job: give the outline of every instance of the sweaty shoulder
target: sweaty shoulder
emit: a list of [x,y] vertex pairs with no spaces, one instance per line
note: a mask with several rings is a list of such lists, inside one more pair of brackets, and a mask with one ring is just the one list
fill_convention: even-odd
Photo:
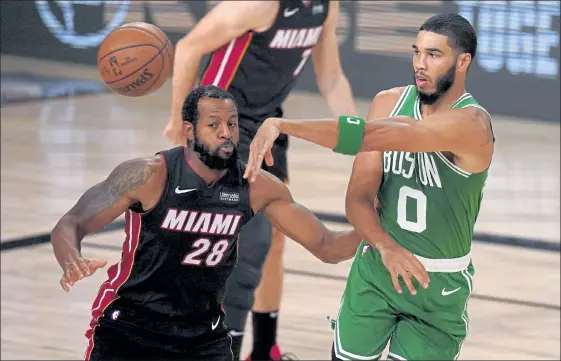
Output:
[[384,117],[388,117],[407,87],[405,86],[403,87],[396,87],[380,91],[374,98],[370,106],[370,107],[367,119],[369,120]]

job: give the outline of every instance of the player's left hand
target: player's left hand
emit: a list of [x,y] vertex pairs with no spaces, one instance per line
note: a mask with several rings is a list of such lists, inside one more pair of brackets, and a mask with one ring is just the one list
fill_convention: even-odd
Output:
[[400,276],[406,284],[409,291],[412,295],[416,295],[417,291],[413,285],[412,278],[416,279],[423,288],[428,289],[430,278],[423,264],[415,257],[413,253],[395,243],[388,243],[383,246],[378,247],[383,263],[389,272],[394,286],[397,292],[401,294],[402,290],[399,281]]
[[83,258],[77,254],[76,256],[70,257],[65,261],[63,269],[63,274],[60,280],[61,287],[67,292],[69,292],[72,286],[78,281],[86,277],[93,275],[98,269],[103,268],[107,264],[107,260],[92,260]]
[[250,145],[250,149],[247,166],[243,177],[251,182],[254,182],[261,169],[263,159],[268,166],[272,166],[274,162],[271,150],[275,141],[280,133],[280,118],[267,118],[258,130]]

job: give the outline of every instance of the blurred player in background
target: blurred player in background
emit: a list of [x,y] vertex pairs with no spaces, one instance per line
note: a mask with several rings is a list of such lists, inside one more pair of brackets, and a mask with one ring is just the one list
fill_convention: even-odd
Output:
[[[265,121],[252,142],[246,177],[252,178],[264,158],[271,164],[270,148],[279,133],[304,139],[344,154],[357,154],[347,192],[346,213],[350,222],[363,239],[350,270],[338,318],[333,324],[335,332],[332,355],[333,360],[377,360],[389,341],[389,360],[452,360],[458,357],[469,330],[467,306],[473,287],[474,268],[471,259],[472,239],[483,196],[483,191],[494,152],[494,139],[490,115],[465,88],[466,76],[477,51],[477,36],[471,24],[458,14],[439,14],[430,18],[421,26],[413,46],[414,85],[382,91],[374,98],[366,120],[342,115],[338,120],[294,120],[272,119]],[[377,213],[373,204],[375,197],[379,203]],[[410,292],[401,292],[405,285]]]
[[[269,117],[283,117],[282,105],[295,83],[308,58],[312,57],[319,90],[334,115],[343,114],[356,115],[356,110],[350,86],[341,68],[336,32],[339,14],[339,2],[324,0],[283,0],[279,1],[223,1],[213,9],[177,44],[173,76],[173,90],[170,119],[164,134],[178,144],[184,144],[181,115],[181,105],[185,96],[195,85],[199,66],[204,55],[211,54],[210,61],[199,80],[201,85],[214,85],[226,89],[233,94],[239,109],[240,144],[238,149],[240,160],[247,161],[249,145],[261,123]],[[232,347],[235,359],[238,359],[248,312],[253,306],[253,349],[248,359],[280,359],[281,353],[276,341],[278,314],[282,296],[284,235],[274,229],[264,216],[258,214],[240,234],[240,259],[229,282],[225,301],[226,321],[233,339]],[[288,139],[282,135],[275,142],[272,150],[275,166],[263,168],[288,183],[287,151]]]

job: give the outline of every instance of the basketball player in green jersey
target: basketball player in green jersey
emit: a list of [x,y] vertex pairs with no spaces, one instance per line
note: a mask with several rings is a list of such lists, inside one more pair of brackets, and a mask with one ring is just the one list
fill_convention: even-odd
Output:
[[[483,189],[494,150],[494,138],[489,114],[464,87],[469,67],[476,53],[477,39],[474,29],[467,20],[457,14],[439,14],[430,18],[421,26],[412,48],[415,85],[381,91],[373,100],[366,121],[360,118],[343,116],[330,120],[299,120],[269,119],[262,125],[252,143],[248,167],[245,176],[252,181],[264,159],[271,164],[270,146],[280,132],[330,148],[337,152],[356,156],[346,198],[347,218],[364,240],[357,250],[350,272],[337,320],[332,321],[334,336],[332,355],[333,360],[378,360],[389,341],[389,358],[399,360],[413,359],[436,360],[457,358],[468,331],[467,303],[471,292],[474,272],[470,252],[474,226],[480,207]],[[374,206],[375,198],[379,205],[377,211]]]

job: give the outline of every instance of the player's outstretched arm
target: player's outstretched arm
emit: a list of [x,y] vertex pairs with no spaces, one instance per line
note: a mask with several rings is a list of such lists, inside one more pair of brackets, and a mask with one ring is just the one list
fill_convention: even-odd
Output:
[[[354,155],[360,152],[371,151],[398,151],[421,152],[448,151],[471,160],[465,170],[474,174],[488,168],[493,152],[493,136],[488,114],[479,108],[470,107],[461,109],[445,109],[428,116],[422,122],[406,116],[384,117],[366,121],[360,117],[342,116],[337,119],[299,119],[295,120],[275,118],[269,118],[262,124],[252,142],[245,176],[252,180],[264,160],[271,166],[273,162],[270,151],[273,143],[280,133],[302,139],[333,150],[341,154]],[[386,102],[385,97],[394,96],[386,91],[377,95],[372,104]]]
[[251,198],[252,206],[255,212],[262,211],[269,220],[284,234],[300,244],[320,260],[327,263],[337,263],[353,257],[361,240],[356,231],[332,231],[326,228],[323,224],[311,211],[294,201],[290,192],[286,185],[277,178],[269,173],[261,171],[256,181],[251,186]]
[[165,164],[162,157],[158,156],[128,160],[117,166],[106,179],[90,188],[82,195],[74,206],[61,218],[53,229],[51,235],[51,241],[56,259],[64,272],[61,281],[61,285],[67,292],[75,282],[86,276],[90,276],[97,269],[105,266],[106,261],[88,260],[81,257],[81,241],[87,235],[109,224],[122,214],[135,202],[141,202],[150,201],[157,192],[165,174]]
[[172,83],[171,118],[165,131],[165,135],[177,144],[182,146],[186,143],[182,131],[181,109],[186,96],[194,88],[201,60],[205,55],[214,51],[245,33],[251,30],[257,30],[271,23],[276,15],[279,3],[275,1],[222,1],[203,17],[190,32],[177,43],[175,49]]

